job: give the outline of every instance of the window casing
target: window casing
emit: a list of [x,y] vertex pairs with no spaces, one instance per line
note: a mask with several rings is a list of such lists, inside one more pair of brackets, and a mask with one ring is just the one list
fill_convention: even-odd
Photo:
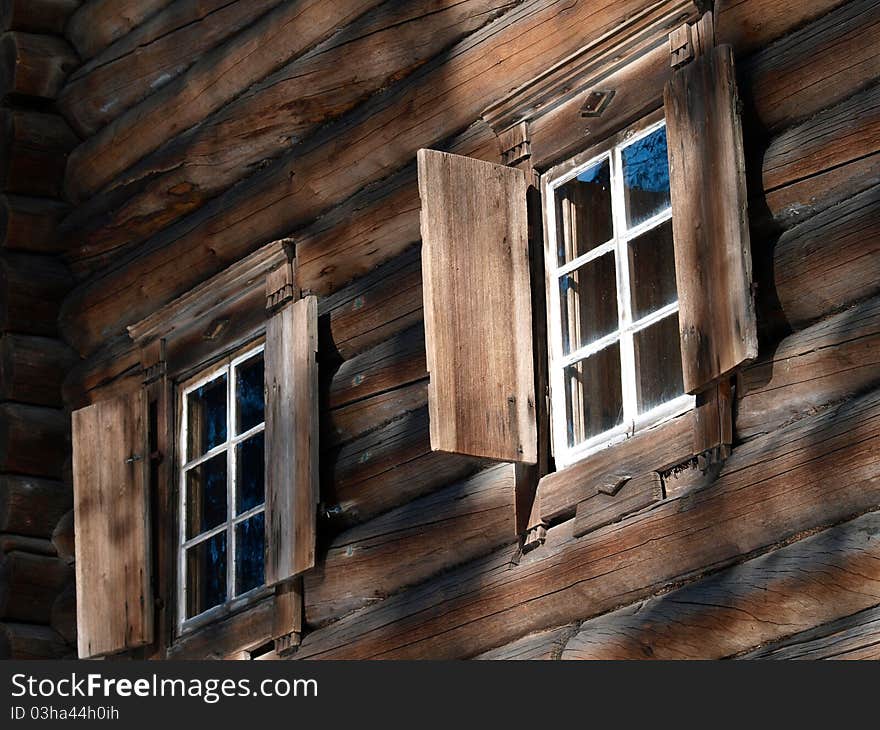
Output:
[[551,410],[554,452],[558,467],[564,467],[600,449],[694,407],[694,398],[683,393],[676,288],[664,120],[654,114],[601,145],[585,152],[542,175],[546,239],[547,296],[549,313]]
[[241,608],[264,595],[265,431],[264,344],[258,344],[220,362],[180,385],[179,483],[177,562],[178,629],[183,630],[197,627],[222,615]]

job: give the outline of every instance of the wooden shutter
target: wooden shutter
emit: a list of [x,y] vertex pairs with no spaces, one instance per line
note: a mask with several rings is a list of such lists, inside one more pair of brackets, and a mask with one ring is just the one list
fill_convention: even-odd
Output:
[[98,403],[73,413],[73,459],[78,649],[81,658],[107,655],[151,643],[153,636],[153,603],[150,568],[148,478],[147,404],[144,390]]
[[[271,314],[267,327],[265,351],[266,405],[266,553],[265,576],[267,585],[273,585],[289,579],[313,567],[315,562],[316,518],[319,486],[318,455],[317,298],[310,296],[295,302],[289,301]],[[270,303],[278,299],[270,292]]]
[[694,60],[675,70],[665,89],[664,99],[667,127],[677,284],[680,306],[679,314],[684,385],[688,393],[700,392],[744,362],[755,358],[758,353],[747,208],[744,156],[732,49],[728,46],[712,47],[710,13],[697,29],[692,28]]
[[522,170],[426,149],[418,152],[418,171],[421,202],[422,261],[429,392],[430,433],[432,449],[510,462],[535,463],[537,454],[529,267],[526,179]]

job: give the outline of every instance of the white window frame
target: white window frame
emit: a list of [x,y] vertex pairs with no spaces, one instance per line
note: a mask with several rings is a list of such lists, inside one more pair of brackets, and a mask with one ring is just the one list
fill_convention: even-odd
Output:
[[[265,351],[265,342],[246,347],[240,354],[229,357],[179,386],[180,408],[179,437],[179,488],[177,530],[177,575],[178,629],[180,633],[200,627],[220,617],[239,610],[263,597],[269,591],[264,584],[240,595],[235,596],[235,530],[238,525],[250,518],[265,512],[265,500],[259,505],[239,515],[235,515],[237,489],[236,456],[236,445],[265,431],[265,420],[240,435],[235,435],[234,427],[236,415],[235,372],[240,364]],[[189,470],[225,452],[227,459],[227,513],[225,522],[190,539],[186,538],[186,475]],[[226,601],[191,617],[186,616],[187,597],[186,555],[189,548],[207,541],[222,532],[226,532]],[[227,378],[226,441],[198,457],[187,461],[188,420],[188,394],[221,377],[225,374]]]
[[[631,298],[628,246],[629,241],[671,219],[671,206],[628,231],[626,225],[624,187],[622,176],[622,149],[665,126],[661,109],[606,141],[553,168],[541,176],[542,197],[545,226],[545,268],[550,340],[549,353],[551,404],[551,425],[554,456],[559,468],[564,468],[602,449],[630,438],[636,433],[659,425],[694,408],[696,398],[685,394],[638,415],[635,360],[633,338],[636,333],[679,311],[678,300],[638,320],[633,320]],[[569,446],[564,369],[619,341],[620,345],[623,415],[622,424],[573,446]],[[611,240],[562,265],[558,261],[555,193],[558,188],[605,159],[610,160],[613,236]],[[612,251],[615,256],[618,326],[615,332],[564,355],[560,287],[561,277]]]

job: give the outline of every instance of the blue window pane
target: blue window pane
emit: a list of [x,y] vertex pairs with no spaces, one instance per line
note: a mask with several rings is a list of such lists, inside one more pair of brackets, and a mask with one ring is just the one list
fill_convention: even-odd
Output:
[[258,425],[264,421],[264,362],[262,352],[252,358],[238,365],[236,369],[236,433],[241,434]]
[[605,159],[582,172],[574,179],[556,189],[556,215],[558,264],[562,265],[611,240],[613,233],[609,160]]
[[220,377],[191,392],[187,397],[187,411],[188,415],[187,432],[187,461],[192,460],[223,443],[227,440],[227,377],[225,373]]
[[623,172],[627,227],[632,228],[666,209],[670,206],[669,176],[666,128],[664,126],[654,132],[622,149]]
[[262,432],[249,438],[237,446],[236,461],[236,515],[241,514],[261,504],[264,500],[265,447],[264,442],[264,433]]
[[236,526],[236,595],[240,595],[263,585],[264,581],[264,553],[265,537],[264,514],[260,513],[244,521]]
[[190,539],[219,525],[227,520],[227,457],[225,451],[186,472],[186,511],[187,539]]
[[190,548],[187,552],[186,561],[186,617],[191,618],[213,607],[223,604],[227,599],[227,556],[226,533],[222,532],[203,542]]

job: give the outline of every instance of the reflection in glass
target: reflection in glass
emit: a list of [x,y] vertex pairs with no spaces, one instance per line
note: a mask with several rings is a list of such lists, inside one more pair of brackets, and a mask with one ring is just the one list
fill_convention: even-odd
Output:
[[219,525],[227,520],[227,456],[225,451],[186,472],[186,511],[187,539],[190,539]]
[[560,278],[560,289],[563,345],[564,353],[568,354],[616,330],[619,322],[618,312],[615,259],[613,253],[608,253],[589,262],[578,269]]
[[620,349],[619,343],[615,343],[592,356],[566,368],[564,378],[567,408],[568,440],[569,446],[575,446],[620,424],[623,419]]
[[637,320],[666,305],[674,303],[677,299],[672,224],[670,220],[630,241],[628,245],[633,319]]
[[264,553],[265,537],[264,516],[262,512],[236,525],[236,595],[240,595],[258,587],[264,583]]
[[209,609],[224,603],[227,598],[227,564],[226,533],[222,532],[188,549],[186,557],[186,617],[191,618]]
[[609,162],[607,158],[581,173],[574,179],[556,189],[557,246],[560,265],[573,260],[611,239],[613,234],[611,199],[610,170]]
[[236,435],[241,434],[260,424],[264,421],[264,361],[261,353],[238,365],[236,369]]
[[634,334],[634,345],[636,365],[636,377],[638,412],[644,413],[666,402],[676,398],[684,393],[680,350],[679,321],[676,313]]
[[249,438],[236,446],[236,516],[261,504],[264,500],[265,449],[264,442],[264,433],[262,432]]
[[192,460],[226,441],[227,437],[227,377],[225,372],[222,376],[189,393],[187,397],[187,461]]
[[663,127],[622,149],[623,177],[627,227],[632,228],[668,208],[670,204],[666,127]]

